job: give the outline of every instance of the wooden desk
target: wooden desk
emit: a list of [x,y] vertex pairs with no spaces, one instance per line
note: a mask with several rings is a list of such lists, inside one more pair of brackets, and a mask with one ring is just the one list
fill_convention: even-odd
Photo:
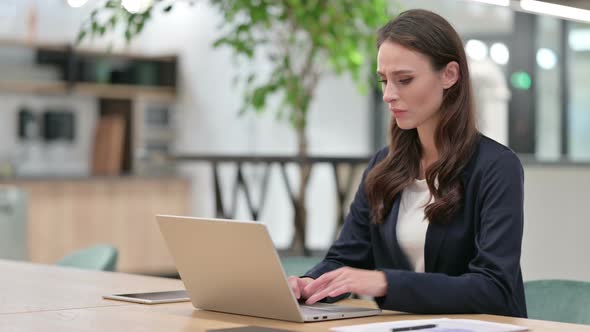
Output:
[[[329,327],[408,319],[437,318],[433,315],[413,315],[388,311],[381,316],[314,323],[294,323],[251,317],[195,310],[189,302],[157,305],[144,305],[104,300],[99,297],[103,294],[125,291],[148,291],[178,289],[183,285],[178,280],[128,275],[124,274],[82,271],[46,266],[0,261],[0,330],[13,332],[42,330],[47,331],[203,331],[210,329],[254,325],[279,328],[296,331],[328,331]],[[452,318],[469,318],[527,326],[533,331],[590,331],[590,326],[577,325],[488,315],[443,315]],[[347,305],[374,306],[372,302],[357,300],[347,300]]]
[[[0,260],[0,314],[17,313],[95,307],[129,305],[124,302],[103,300],[102,295],[114,293],[185,289],[181,280],[143,276],[120,273],[90,271],[46,265]],[[0,331],[2,331],[0,322]]]

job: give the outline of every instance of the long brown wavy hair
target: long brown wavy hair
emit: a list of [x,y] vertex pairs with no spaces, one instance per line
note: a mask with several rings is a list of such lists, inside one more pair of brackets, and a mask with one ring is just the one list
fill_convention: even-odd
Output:
[[[459,63],[459,79],[454,85],[444,91],[440,111],[440,120],[435,132],[435,144],[440,158],[424,171],[429,189],[435,200],[425,207],[425,217],[431,222],[444,224],[449,222],[453,215],[461,208],[464,192],[461,175],[477,145],[479,134],[476,128],[474,106],[467,61],[462,41],[450,23],[440,16],[432,12],[424,10],[410,10],[404,12],[381,28],[378,32],[377,45],[378,49],[384,42],[393,42],[429,57],[433,69],[440,71],[453,61]],[[370,206],[373,223],[382,223],[391,207],[396,196],[419,176],[421,158],[423,153],[417,129],[404,130],[397,127],[396,120],[391,120],[389,150],[387,156],[368,173],[365,183],[365,190]]]

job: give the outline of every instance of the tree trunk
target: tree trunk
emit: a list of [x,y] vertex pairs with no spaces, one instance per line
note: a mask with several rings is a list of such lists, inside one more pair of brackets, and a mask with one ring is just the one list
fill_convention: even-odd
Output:
[[299,181],[299,189],[294,208],[294,223],[295,229],[292,241],[291,247],[294,254],[299,255],[309,256],[310,253],[306,246],[306,226],[307,220],[306,197],[306,191],[311,171],[311,165],[308,161],[308,149],[306,133],[304,128],[297,130],[298,144],[298,161],[300,174]]
[[297,134],[298,144],[298,161],[300,174],[299,181],[299,190],[294,207],[294,222],[295,230],[291,246],[294,253],[299,255],[310,256],[310,253],[306,246],[306,225],[307,221],[306,194],[312,167],[308,159],[308,144],[306,132],[307,124],[307,117],[310,101],[312,98],[319,79],[319,73],[315,70],[314,61],[317,49],[314,42],[308,53],[301,73],[298,75],[303,85],[304,94],[300,94],[295,108],[296,120],[295,126]]

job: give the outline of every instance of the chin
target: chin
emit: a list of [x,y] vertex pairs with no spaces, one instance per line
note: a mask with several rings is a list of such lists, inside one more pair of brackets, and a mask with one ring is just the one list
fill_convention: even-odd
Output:
[[398,120],[400,119],[395,119],[397,126],[398,127],[403,130],[407,130],[414,129],[416,128],[415,124],[408,121]]

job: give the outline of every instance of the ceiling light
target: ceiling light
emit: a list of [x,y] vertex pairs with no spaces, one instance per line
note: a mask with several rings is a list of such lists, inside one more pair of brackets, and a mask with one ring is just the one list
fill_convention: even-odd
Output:
[[493,61],[501,65],[505,65],[508,63],[509,59],[509,50],[507,46],[503,43],[494,43],[490,48],[490,56]]
[[479,40],[471,39],[473,40],[470,40],[466,43],[465,48],[467,55],[473,59],[479,61],[484,60],[487,56],[488,49],[486,44]]
[[146,10],[152,5],[153,1],[154,0],[122,0],[122,3],[121,3],[125,10],[126,10],[130,13],[142,13]]
[[581,21],[590,22],[590,10],[586,10],[578,8],[567,6],[550,3],[541,1],[531,0],[521,0],[520,5],[522,9],[526,11],[549,15],[569,19]]
[[545,48],[541,48],[537,51],[536,58],[536,59],[538,66],[546,70],[550,70],[554,68],[557,62],[557,57],[554,51],[550,49]]
[[510,0],[472,0],[472,1],[489,4],[501,6],[506,6],[506,7],[510,5]]
[[570,31],[568,38],[568,42],[571,49],[578,52],[583,51],[590,51],[590,29],[574,29]]
[[68,5],[73,8],[77,8],[81,7],[86,4],[88,0],[67,0]]

